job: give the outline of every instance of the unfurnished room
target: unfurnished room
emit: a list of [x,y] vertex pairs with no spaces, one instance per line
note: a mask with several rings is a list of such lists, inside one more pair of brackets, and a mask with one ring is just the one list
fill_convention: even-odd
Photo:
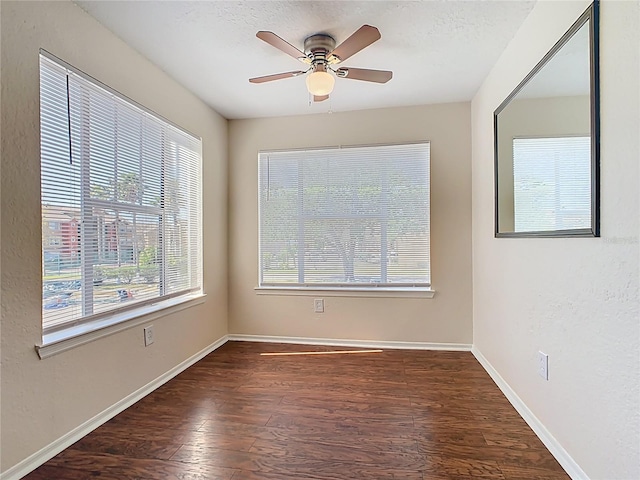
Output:
[[640,0],[218,1],[0,0],[0,304],[0,480],[144,480],[551,479],[638,480],[640,469]]

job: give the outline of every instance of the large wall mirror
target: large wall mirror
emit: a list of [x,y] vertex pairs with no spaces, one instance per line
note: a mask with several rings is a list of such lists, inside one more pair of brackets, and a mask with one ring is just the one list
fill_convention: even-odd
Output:
[[598,40],[598,3],[596,0],[499,107],[494,114],[496,237],[599,236],[599,149]]

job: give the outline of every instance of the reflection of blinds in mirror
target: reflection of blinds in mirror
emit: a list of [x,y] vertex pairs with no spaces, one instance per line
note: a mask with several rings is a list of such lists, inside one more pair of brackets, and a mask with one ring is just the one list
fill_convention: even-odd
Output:
[[539,138],[517,138],[513,140],[514,200],[515,232],[583,229],[591,227],[591,168],[590,137],[567,137]]

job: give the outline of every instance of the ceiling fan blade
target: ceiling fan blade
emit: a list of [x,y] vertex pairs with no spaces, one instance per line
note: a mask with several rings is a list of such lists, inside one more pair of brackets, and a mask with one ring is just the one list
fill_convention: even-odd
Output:
[[328,58],[332,56],[337,57],[337,63],[345,60],[381,38],[379,30],[375,27],[368,25],[364,25],[332,51]]
[[314,102],[321,102],[327,100],[329,97],[329,95],[324,95],[320,96],[314,95]]
[[249,79],[249,82],[254,83],[262,83],[281,79],[293,77],[298,76],[305,73],[304,71],[292,71],[288,72],[258,77]]
[[388,82],[393,77],[393,72],[389,71],[366,69],[342,67],[336,70],[337,77],[371,82],[382,83]]
[[306,62],[308,59],[306,55],[301,51],[292,45],[287,42],[283,39],[272,32],[268,31],[260,31],[255,35],[262,40],[285,53],[301,61]]

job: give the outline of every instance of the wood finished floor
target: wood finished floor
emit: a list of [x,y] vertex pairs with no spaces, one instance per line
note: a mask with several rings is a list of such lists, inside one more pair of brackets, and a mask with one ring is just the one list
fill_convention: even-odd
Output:
[[139,479],[221,480],[378,479],[425,480],[475,478],[500,479],[565,479],[569,477],[519,416],[470,352],[405,351],[390,350],[379,353],[289,356],[260,356],[264,352],[327,351],[345,348],[239,342],[229,342],[25,477],[30,480]]

